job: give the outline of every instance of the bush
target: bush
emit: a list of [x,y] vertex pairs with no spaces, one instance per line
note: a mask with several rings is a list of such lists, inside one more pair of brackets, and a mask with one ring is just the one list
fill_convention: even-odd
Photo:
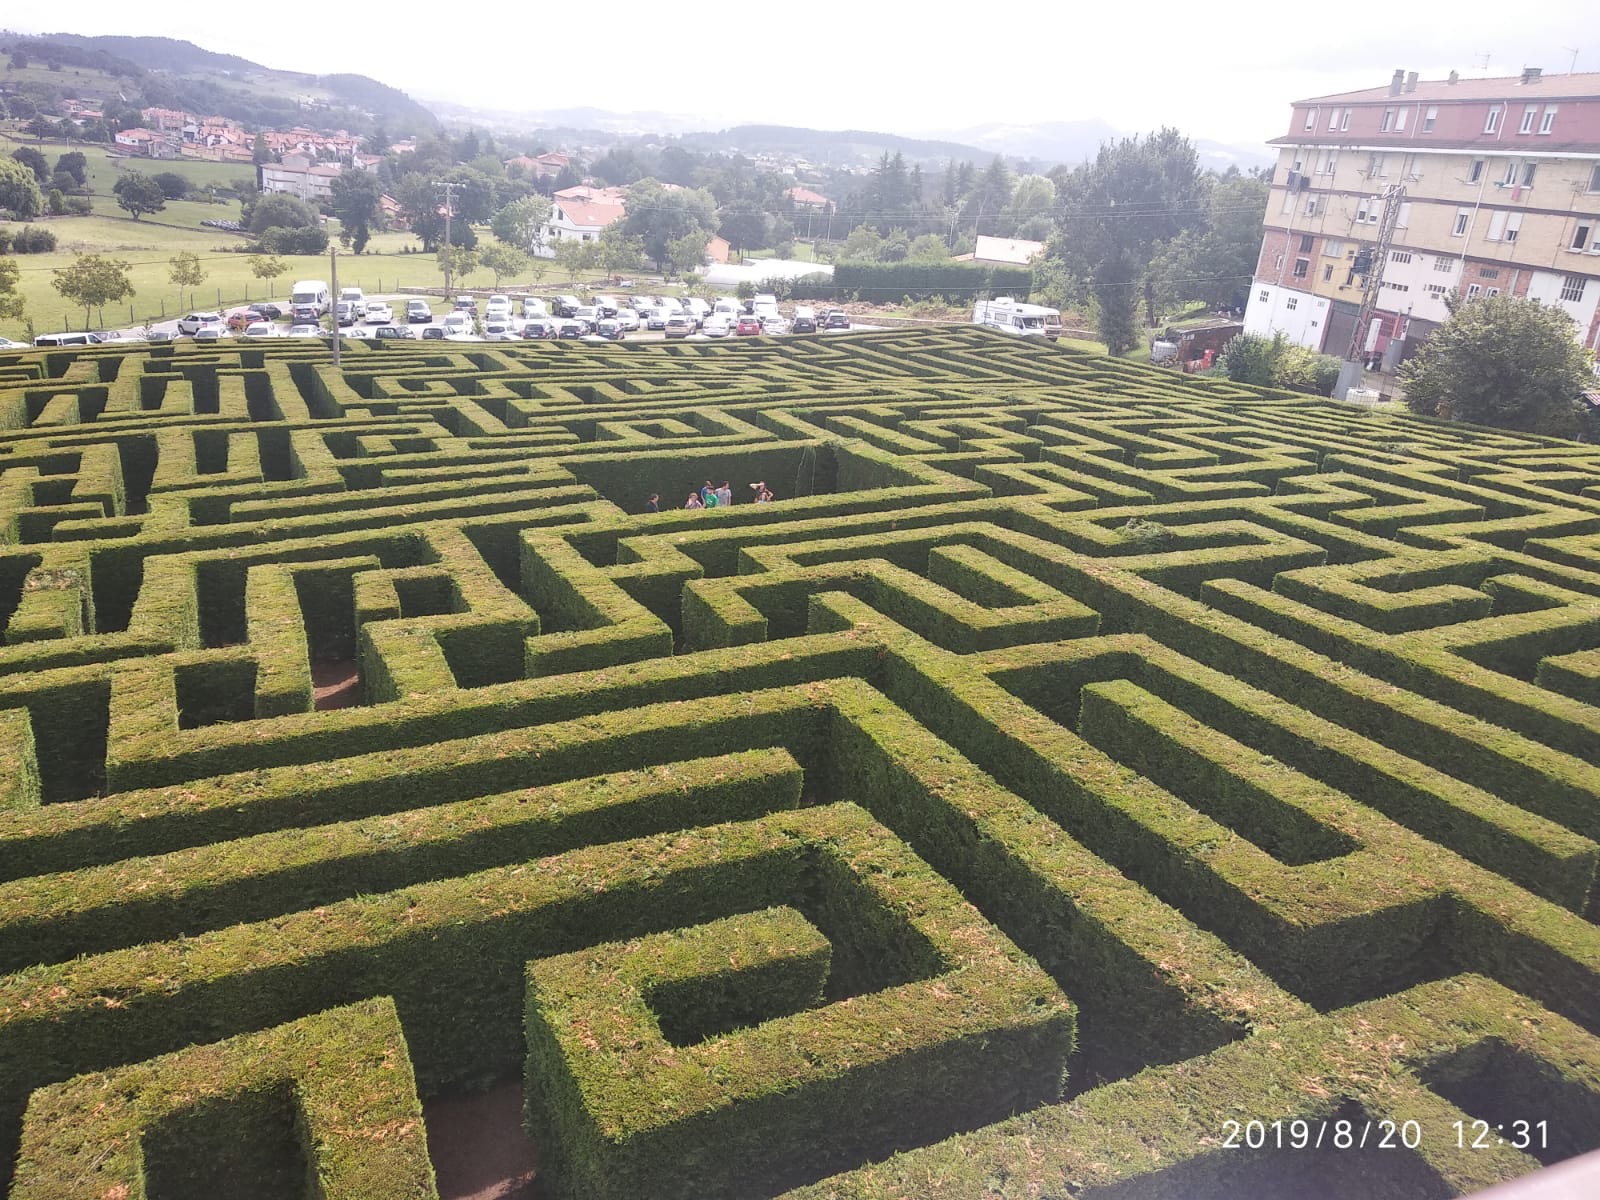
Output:
[[1241,332],[1230,341],[1217,362],[1217,370],[1232,381],[1263,387],[1276,387],[1318,395],[1331,395],[1340,370],[1340,362],[1335,356],[1319,354],[1307,348],[1290,343],[1282,332],[1271,337]]
[[796,300],[840,300],[857,299],[870,302],[886,302],[942,298],[963,305],[977,297],[991,295],[1027,296],[1032,288],[1032,272],[1024,268],[978,266],[961,263],[880,263],[842,262],[836,265],[831,279],[820,273],[792,280],[791,293]]
[[176,172],[166,171],[155,174],[153,178],[167,198],[173,200],[181,200],[188,194],[190,185],[186,178]]
[[53,232],[33,226],[25,226],[13,234],[11,252],[17,254],[46,253],[55,251],[57,247],[57,238]]
[[67,212],[71,215],[87,216],[92,214],[92,200],[86,196],[71,196],[67,198],[66,205]]
[[50,214],[58,216],[65,214],[65,199],[60,189],[52,188],[47,197],[47,209]]
[[324,229],[312,227],[290,228],[274,226],[263,230],[251,250],[256,253],[292,255],[315,255],[325,253],[328,245],[328,235]]

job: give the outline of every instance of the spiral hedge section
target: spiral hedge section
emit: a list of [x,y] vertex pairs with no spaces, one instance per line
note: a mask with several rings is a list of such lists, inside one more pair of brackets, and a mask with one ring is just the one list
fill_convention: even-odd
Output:
[[[321,1196],[360,1200],[437,1196],[424,1109],[435,1100],[516,1079],[548,1195],[574,1197],[1455,1196],[1600,1146],[1600,450],[1215,383],[963,328],[718,345],[352,344],[337,371],[319,343],[0,353],[0,1151],[11,1197]],[[727,481],[735,504],[686,511],[689,491]]]

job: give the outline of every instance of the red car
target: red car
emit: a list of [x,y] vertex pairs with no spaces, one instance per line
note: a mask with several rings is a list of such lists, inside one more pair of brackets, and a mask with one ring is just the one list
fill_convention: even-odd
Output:
[[753,315],[743,315],[739,319],[734,331],[737,336],[752,336],[761,334],[762,328],[759,319]]

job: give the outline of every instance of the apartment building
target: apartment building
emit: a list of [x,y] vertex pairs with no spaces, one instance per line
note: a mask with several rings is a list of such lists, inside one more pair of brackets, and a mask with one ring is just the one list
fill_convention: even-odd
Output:
[[[1574,335],[1590,347],[1600,345],[1600,73],[1547,75],[1531,67],[1517,77],[1419,81],[1415,72],[1396,71],[1388,86],[1295,102],[1288,134],[1269,143],[1280,148],[1244,327],[1259,334],[1281,331],[1299,344],[1344,357],[1350,346],[1367,269],[1381,271],[1378,311],[1358,341],[1361,352],[1392,366],[1447,317],[1445,298],[1456,289],[1468,297],[1506,293],[1558,304],[1574,319]],[[1373,261],[1388,187],[1405,189],[1389,201],[1398,208],[1391,246],[1381,262]]]

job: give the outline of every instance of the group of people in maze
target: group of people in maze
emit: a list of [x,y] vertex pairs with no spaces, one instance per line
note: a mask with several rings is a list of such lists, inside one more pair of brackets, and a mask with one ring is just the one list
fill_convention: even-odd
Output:
[[[686,501],[682,507],[686,509],[705,509],[731,506],[733,502],[733,493],[730,482],[726,480],[719,486],[713,485],[712,479],[706,479],[700,488],[689,493]],[[748,484],[754,494],[753,503],[764,503],[773,501],[773,493],[764,480]],[[646,512],[661,512],[660,495],[652,492],[646,504]]]

